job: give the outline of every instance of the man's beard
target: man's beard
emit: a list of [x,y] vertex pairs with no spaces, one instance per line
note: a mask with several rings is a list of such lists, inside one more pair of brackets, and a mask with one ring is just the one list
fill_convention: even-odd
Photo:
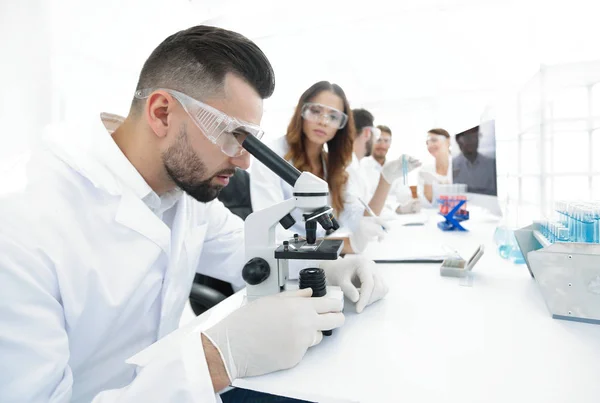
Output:
[[374,152],[372,156],[373,156],[373,158],[379,162],[384,162],[386,158],[387,152],[377,153],[379,152]]
[[178,137],[175,143],[167,151],[162,154],[163,163],[166,171],[170,178],[177,186],[180,189],[198,201],[205,203],[216,199],[224,186],[211,184],[211,182],[216,176],[225,175],[233,175],[236,169],[228,169],[220,171],[206,180],[198,180],[206,175],[206,167],[199,157],[193,152],[187,140],[187,134],[185,124],[181,129]]

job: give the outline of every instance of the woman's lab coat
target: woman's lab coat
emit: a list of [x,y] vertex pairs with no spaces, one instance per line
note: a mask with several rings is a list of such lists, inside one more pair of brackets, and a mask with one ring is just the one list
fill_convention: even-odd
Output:
[[[293,187],[276,175],[259,161],[254,159],[250,170],[251,198],[253,211],[261,210],[293,197]],[[341,226],[351,230],[357,228],[360,219],[364,212],[364,208],[356,199],[356,195],[361,191],[353,188],[352,174],[344,190],[344,209],[337,218]],[[277,225],[276,234],[278,242],[292,237],[295,233],[305,236],[305,224],[303,220],[301,211],[295,210],[292,215],[296,222],[289,230],[285,230],[281,225]],[[270,148],[283,158],[289,150],[287,139],[283,136],[268,144]],[[317,230],[317,237],[323,237],[326,232],[318,225]],[[327,179],[327,173],[325,168],[325,176]]]
[[0,323],[0,402],[209,402],[220,401],[214,393],[198,331],[176,330],[195,275],[197,271],[225,280],[237,282],[243,262],[243,223],[218,201],[202,204],[181,193],[169,211],[172,231],[142,200],[139,189],[130,188],[120,175],[126,162],[99,119],[90,127],[54,130],[47,140],[48,149],[35,151],[29,161],[0,176]]
[[[446,175],[437,174],[435,162],[433,163],[422,166],[419,172],[417,192],[420,200],[423,207],[435,207],[437,204],[437,196],[435,186],[432,189],[432,203],[424,196],[424,188],[425,184],[452,184],[453,180],[452,156],[450,155],[448,169]],[[430,175],[436,181],[430,183]],[[424,173],[429,174],[427,180],[423,174]]]

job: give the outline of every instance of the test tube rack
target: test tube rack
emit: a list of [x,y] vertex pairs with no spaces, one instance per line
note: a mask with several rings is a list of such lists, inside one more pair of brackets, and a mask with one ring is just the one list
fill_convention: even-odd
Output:
[[[456,202],[454,206],[450,210],[445,213],[439,213],[445,220],[440,222],[437,224],[440,229],[444,231],[450,231],[454,230],[459,231],[468,231],[460,223],[469,219],[469,212],[464,210],[462,207],[466,202],[466,200],[461,200]],[[438,203],[444,203],[448,201],[440,199]]]
[[551,243],[542,233],[538,222],[515,231],[515,237],[518,245],[525,259],[529,272],[538,284],[548,309],[554,319],[558,319],[600,324],[600,244],[565,242]]

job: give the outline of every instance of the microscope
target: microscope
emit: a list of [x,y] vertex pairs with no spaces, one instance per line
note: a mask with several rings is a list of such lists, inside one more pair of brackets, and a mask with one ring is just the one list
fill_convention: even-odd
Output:
[[[241,274],[247,285],[247,298],[250,300],[284,291],[289,274],[289,260],[336,260],[343,249],[343,240],[317,239],[316,233],[318,224],[329,234],[338,229],[339,225],[333,216],[332,209],[328,204],[328,186],[325,181],[308,172],[301,172],[270,149],[254,136],[247,136],[241,146],[273,172],[293,187],[294,197],[262,210],[254,212],[247,217],[245,223],[245,245],[246,263]],[[302,211],[306,230],[306,238],[297,235],[279,245],[276,242],[276,225],[281,224],[286,230],[296,223],[290,213],[297,208]]]

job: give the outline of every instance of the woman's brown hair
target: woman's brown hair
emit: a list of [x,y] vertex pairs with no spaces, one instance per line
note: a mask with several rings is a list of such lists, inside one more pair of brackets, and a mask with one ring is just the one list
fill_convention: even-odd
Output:
[[305,145],[306,137],[303,132],[303,119],[301,115],[303,105],[311,100],[320,93],[324,91],[330,91],[342,99],[344,107],[343,112],[348,116],[348,120],[343,128],[338,130],[334,137],[327,144],[328,151],[324,158],[326,166],[327,180],[333,208],[338,215],[344,208],[343,190],[348,178],[346,167],[351,163],[353,148],[353,143],[355,135],[354,122],[349,104],[345,94],[341,87],[326,81],[320,81],[310,87],[301,96],[287,130],[286,137],[289,146],[289,150],[285,156],[286,160],[291,161],[299,171],[308,171],[310,167],[305,151]]
[[440,128],[435,128],[428,131],[428,133],[431,133],[437,135],[441,135],[449,139],[450,137],[449,133],[444,129]]

